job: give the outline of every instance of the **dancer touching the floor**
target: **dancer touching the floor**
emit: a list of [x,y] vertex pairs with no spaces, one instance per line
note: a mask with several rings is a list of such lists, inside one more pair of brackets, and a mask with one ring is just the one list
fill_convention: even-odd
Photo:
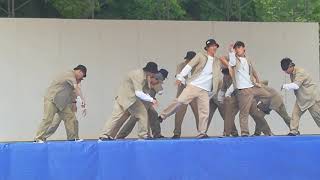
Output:
[[[155,78],[152,78],[150,83],[151,87],[149,88],[150,87],[146,84],[143,88],[143,92],[150,95],[151,97],[156,98],[156,94],[162,95],[163,91],[163,87],[162,86],[164,82],[168,75],[168,71],[164,69],[160,69],[159,71],[160,72],[155,75]],[[160,123],[158,120],[158,114],[154,107],[153,108],[152,103],[145,101],[143,101],[148,113],[149,127],[149,132],[151,128],[151,130],[152,138],[156,139],[160,138],[164,138],[164,136],[162,136],[161,131]],[[116,137],[116,139],[123,139],[127,137],[132,131],[138,119],[133,116],[131,116],[129,120],[125,123],[119,132]]]
[[[291,117],[289,116],[284,103],[283,99],[280,94],[279,92],[278,92],[273,88],[269,86],[268,85],[268,81],[261,81],[262,87],[263,88],[267,90],[271,95],[271,97],[269,100],[265,99],[257,99],[258,103],[257,107],[258,107],[259,110],[264,112],[266,114],[270,114],[270,113],[273,109],[283,120],[290,130],[290,127]],[[256,124],[255,132],[254,134],[255,136],[259,136],[261,133],[261,127],[260,127]]]
[[139,129],[138,135],[140,139],[148,139],[150,138],[148,130],[148,113],[143,103],[145,101],[152,103],[153,107],[157,105],[157,100],[151,97],[150,95],[143,92],[143,88],[146,84],[150,87],[150,82],[152,78],[155,78],[155,76],[158,72],[158,65],[153,62],[148,62],[146,66],[142,69],[134,70],[129,72],[121,84],[119,90],[115,99],[114,105],[111,117],[107,120],[99,139],[101,141],[113,140],[122,126],[127,120],[131,116],[135,117],[138,123]]

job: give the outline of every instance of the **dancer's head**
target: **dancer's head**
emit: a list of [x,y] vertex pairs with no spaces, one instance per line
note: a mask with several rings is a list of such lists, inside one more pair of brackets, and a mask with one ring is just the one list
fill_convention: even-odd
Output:
[[204,49],[206,50],[208,55],[213,56],[214,56],[216,52],[219,47],[219,45],[214,39],[210,39],[206,41],[206,45]]
[[281,61],[281,67],[284,72],[288,74],[292,74],[292,73],[294,70],[295,65],[290,58],[283,58]]
[[236,54],[236,55],[241,57],[245,55],[245,45],[242,41],[238,41],[234,44],[233,48]]

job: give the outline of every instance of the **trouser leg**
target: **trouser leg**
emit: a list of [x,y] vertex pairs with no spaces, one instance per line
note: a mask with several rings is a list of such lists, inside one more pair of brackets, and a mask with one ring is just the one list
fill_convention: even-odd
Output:
[[238,100],[239,108],[240,112],[239,117],[241,133],[241,135],[249,135],[249,129],[248,124],[249,114],[252,103],[254,97],[252,93],[252,88],[250,88],[246,89],[240,90],[237,96]]
[[[223,103],[224,109],[224,131],[226,136],[235,135],[235,136],[239,134],[238,133],[236,129],[235,122],[234,123],[236,114],[239,112],[239,111],[237,99],[235,96],[231,96],[233,97],[226,97],[224,100],[224,105]],[[235,128],[235,132],[234,130]]]
[[48,138],[55,133],[59,126],[62,120],[58,114],[57,113],[54,117],[52,124],[50,126],[46,132],[44,136],[44,139],[47,139]]
[[128,110],[129,109],[123,109],[117,101],[115,101],[111,117],[106,122],[102,131],[102,133],[100,136],[100,138],[109,138],[107,137],[115,138],[115,137],[125,121],[129,118],[130,114]]
[[290,132],[294,134],[298,134],[299,133],[298,128],[299,130],[299,122],[301,117],[305,112],[306,111],[301,111],[301,110],[297,103],[295,103],[292,114],[292,119],[290,125]]
[[209,115],[209,99],[208,92],[204,90],[200,90],[199,93],[198,97],[196,99],[198,108],[199,118],[199,131],[198,129],[199,134],[206,134],[207,132],[208,121]]
[[44,102],[44,109],[43,118],[38,128],[36,135],[34,139],[37,140],[46,140],[45,138],[46,132],[47,132],[49,128],[52,123],[53,119],[55,115],[58,111],[58,109],[54,103],[50,101],[45,99]]
[[71,104],[69,105],[67,105],[62,111],[58,112],[59,115],[64,121],[67,137],[68,140],[72,140],[79,139],[79,137],[77,133],[78,131],[77,127],[78,128],[76,120],[75,112],[72,111],[72,109]]
[[320,102],[316,102],[313,106],[311,106],[308,110],[313,118],[318,127],[320,127]]
[[158,119],[158,114],[156,110],[152,107],[150,109],[149,107],[148,114],[149,122],[152,133],[152,134],[154,138],[162,136],[161,133],[161,128],[160,123]]
[[138,137],[144,139],[144,138],[148,138],[150,137],[149,132],[149,125],[148,114],[147,110],[144,105],[140,100],[137,100],[133,105],[129,107],[128,111],[130,112],[131,116],[135,117],[137,119],[138,125]]
[[116,139],[123,139],[127,137],[132,131],[133,130],[135,125],[137,121],[138,120],[134,117],[132,115],[129,119],[129,120],[126,121],[123,126],[120,130],[118,134],[116,135]]
[[286,125],[290,128],[291,117],[289,116],[285,106],[283,103],[277,110],[275,110],[280,116],[284,121]]
[[207,127],[207,132],[208,130],[210,125],[214,114],[216,110],[218,107],[218,106],[213,100],[212,98],[209,102],[209,115]]

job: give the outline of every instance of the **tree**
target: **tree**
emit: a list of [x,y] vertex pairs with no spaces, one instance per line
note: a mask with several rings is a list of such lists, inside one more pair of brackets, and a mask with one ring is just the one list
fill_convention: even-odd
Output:
[[67,18],[87,18],[93,16],[95,11],[99,11],[100,8],[98,0],[50,0],[49,2],[51,3],[53,7],[55,7],[62,16],[62,17]]
[[183,19],[186,13],[184,9],[182,8],[181,3],[177,0],[107,0],[100,9],[102,9],[97,15],[98,18],[124,19],[149,19],[147,20],[155,19],[153,20],[162,19],[168,19],[168,20],[172,19],[177,20]]

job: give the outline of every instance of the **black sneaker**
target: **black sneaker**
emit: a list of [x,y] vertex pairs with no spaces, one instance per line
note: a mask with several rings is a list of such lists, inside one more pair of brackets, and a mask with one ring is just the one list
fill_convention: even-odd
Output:
[[170,138],[175,139],[180,139],[180,135],[174,135]]
[[166,138],[162,135],[157,135],[159,136],[155,136],[152,138],[157,139]]
[[255,133],[251,136],[261,136],[261,134],[259,133]]
[[288,133],[288,136],[297,136],[299,134],[294,133],[290,133],[292,132]]
[[249,137],[249,135],[241,135],[241,137]]

